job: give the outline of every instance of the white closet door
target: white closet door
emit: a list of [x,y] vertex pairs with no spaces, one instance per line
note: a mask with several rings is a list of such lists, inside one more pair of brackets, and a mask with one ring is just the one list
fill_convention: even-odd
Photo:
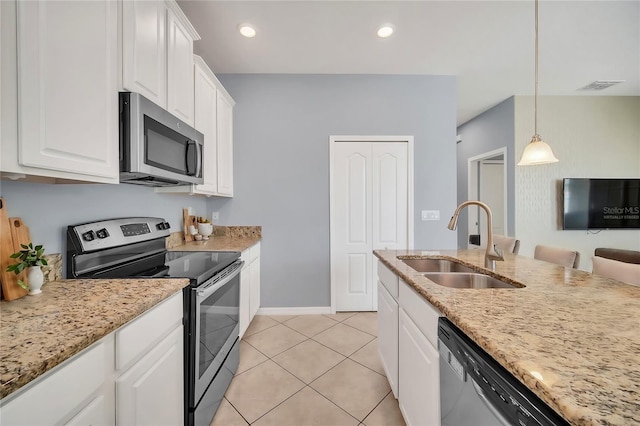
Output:
[[332,275],[337,281],[336,307],[338,311],[351,310],[365,311],[373,308],[373,270],[371,253],[373,228],[372,223],[372,170],[371,147],[369,143],[351,142],[341,142],[334,145],[334,160],[333,164],[334,180],[334,191],[332,195],[334,202],[334,233],[332,240]]
[[336,292],[336,310],[341,311],[369,311],[377,309],[377,296],[374,283],[376,275],[374,258],[372,253],[373,249],[385,249],[407,248],[408,225],[407,220],[407,189],[408,185],[407,144],[399,142],[339,142],[334,144],[332,152],[332,213],[331,260],[333,287]]

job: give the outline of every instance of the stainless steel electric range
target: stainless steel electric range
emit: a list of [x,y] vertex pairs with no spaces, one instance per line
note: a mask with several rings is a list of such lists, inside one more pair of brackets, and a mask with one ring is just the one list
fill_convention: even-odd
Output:
[[190,278],[190,285],[184,289],[184,299],[185,421],[185,425],[209,425],[237,368],[239,359],[239,301],[240,273],[243,263],[238,252],[200,252],[166,251],[165,238],[170,234],[170,224],[161,218],[139,217],[104,220],[70,226],[67,230],[67,278],[142,278],[147,277]]

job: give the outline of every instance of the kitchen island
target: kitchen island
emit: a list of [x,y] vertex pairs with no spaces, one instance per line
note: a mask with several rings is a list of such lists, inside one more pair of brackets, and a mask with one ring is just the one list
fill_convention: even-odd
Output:
[[[498,262],[494,273],[484,268],[484,251],[475,250],[425,251],[404,251],[380,250],[374,252],[381,262],[427,300],[497,361],[569,422],[576,425],[604,424],[619,425],[640,424],[640,288],[602,277],[521,256],[505,254],[505,261]],[[456,260],[477,270],[524,287],[509,289],[456,289],[440,286],[405,264],[401,258],[436,258]]]

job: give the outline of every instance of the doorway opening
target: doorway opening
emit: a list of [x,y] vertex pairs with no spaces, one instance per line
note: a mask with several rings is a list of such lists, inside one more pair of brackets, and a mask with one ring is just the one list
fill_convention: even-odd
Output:
[[[493,230],[494,234],[508,235],[509,226],[508,221],[508,214],[507,169],[505,162],[507,155],[507,146],[499,149],[487,152],[468,159],[468,199],[481,201],[485,203],[491,208],[493,215]],[[467,248],[479,248],[486,247],[486,233],[487,229],[486,216],[478,207],[468,208],[468,225]]]

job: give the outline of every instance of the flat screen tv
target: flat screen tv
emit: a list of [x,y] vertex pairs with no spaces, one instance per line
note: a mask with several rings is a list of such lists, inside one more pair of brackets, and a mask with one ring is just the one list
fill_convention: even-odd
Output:
[[563,183],[563,230],[611,229],[640,229],[640,179],[636,178],[626,179],[600,179],[578,178],[564,178]]

